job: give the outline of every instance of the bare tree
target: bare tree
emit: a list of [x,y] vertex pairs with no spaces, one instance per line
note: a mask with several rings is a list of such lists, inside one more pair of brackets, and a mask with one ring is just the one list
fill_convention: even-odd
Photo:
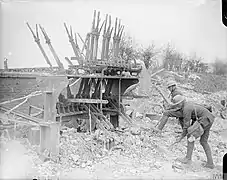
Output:
[[137,50],[133,45],[133,41],[132,37],[128,36],[123,36],[121,41],[120,44],[120,51],[119,53],[121,58],[125,60],[126,61],[134,60],[134,59],[138,58],[139,54],[137,51]]
[[143,60],[147,69],[151,67],[151,66],[156,67],[157,65],[157,61],[156,56],[159,52],[160,51],[155,49],[155,45],[153,42],[152,44],[147,47],[148,48],[142,49],[140,51],[142,57],[142,61]]
[[164,60],[163,65],[164,63],[164,68],[168,69],[166,70],[171,70],[178,71],[182,69],[183,61],[183,55],[177,51],[174,47],[174,46],[169,43],[168,43],[166,48],[164,50]]

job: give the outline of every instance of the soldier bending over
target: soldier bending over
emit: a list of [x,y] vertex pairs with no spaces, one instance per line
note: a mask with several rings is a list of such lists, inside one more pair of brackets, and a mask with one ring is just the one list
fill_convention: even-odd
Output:
[[214,115],[206,108],[200,105],[190,102],[186,102],[184,97],[179,95],[178,95],[174,97],[174,101],[176,102],[178,107],[182,110],[183,118],[183,131],[180,138],[175,142],[180,142],[187,134],[187,152],[186,157],[177,159],[181,162],[186,164],[191,162],[193,150],[194,148],[194,141],[190,142],[189,140],[190,136],[190,134],[188,134],[187,130],[195,121],[192,120],[192,124],[190,121],[191,121],[191,117],[195,115],[193,115],[194,113],[197,118],[196,118],[201,125],[204,131],[200,138],[200,143],[202,146],[205,152],[207,159],[207,163],[203,165],[205,166],[205,167],[213,169],[214,165],[210,147],[208,143],[208,141],[210,130],[214,121]]

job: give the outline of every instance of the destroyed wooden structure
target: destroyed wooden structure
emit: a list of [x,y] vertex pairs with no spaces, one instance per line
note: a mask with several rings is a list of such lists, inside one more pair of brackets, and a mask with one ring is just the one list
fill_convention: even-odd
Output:
[[[131,86],[139,83],[139,75],[143,67],[134,60],[130,61],[125,61],[119,56],[120,44],[124,28],[120,20],[116,18],[114,27],[112,27],[110,15],[106,15],[105,19],[101,24],[100,12],[94,12],[91,32],[87,33],[85,40],[81,37],[79,33],[73,33],[72,27],[68,28],[65,22],[64,26],[75,56],[70,58],[66,57],[65,58],[69,65],[68,70],[65,70],[63,65],[53,46],[47,33],[41,25],[36,25],[36,31],[35,33],[27,22],[27,24],[43,56],[47,63],[54,72],[50,75],[30,75],[29,78],[35,78],[39,86],[39,90],[38,94],[34,93],[22,98],[24,101],[12,109],[6,109],[3,105],[12,101],[0,103],[0,109],[9,114],[28,120],[27,123],[36,126],[40,126],[40,152],[42,153],[47,149],[51,157],[58,156],[59,150],[59,146],[60,126],[64,123],[70,121],[75,121],[76,127],[82,131],[93,131],[98,128],[102,130],[108,136],[110,131],[119,126],[119,116],[127,123],[132,125],[133,121],[125,112],[121,104],[124,92]],[[43,107],[38,107],[34,105],[29,106],[29,114],[24,114],[14,110],[24,103],[30,98],[41,94],[44,99]],[[53,56],[59,68],[58,72],[54,70],[52,64],[40,42],[38,29],[39,27]],[[102,31],[101,54],[98,53],[100,36]],[[37,109],[41,111],[35,114],[31,114],[32,109]],[[81,49],[78,44],[78,39],[81,40],[83,46]],[[23,121],[18,121],[14,123],[20,123]]]

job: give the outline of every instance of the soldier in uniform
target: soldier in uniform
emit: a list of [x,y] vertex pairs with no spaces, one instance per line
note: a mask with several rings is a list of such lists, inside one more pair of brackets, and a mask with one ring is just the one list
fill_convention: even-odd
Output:
[[214,121],[214,116],[208,109],[203,106],[190,102],[186,102],[184,97],[179,95],[178,95],[174,97],[174,101],[175,105],[181,108],[183,116],[183,131],[181,135],[177,141],[175,142],[180,142],[187,134],[187,140],[188,138],[187,145],[187,152],[186,157],[177,159],[181,162],[186,164],[191,162],[193,150],[194,148],[194,141],[190,142],[189,140],[190,136],[190,134],[188,134],[187,129],[196,121],[191,120],[193,116],[196,116],[196,118],[201,125],[204,131],[200,138],[200,143],[202,146],[205,152],[207,159],[207,163],[203,165],[205,166],[205,167],[213,169],[214,165],[210,147],[208,143],[208,141],[210,130]]
[[171,99],[172,102],[173,100],[173,98],[177,95],[183,95],[179,90],[177,86],[175,81],[170,81],[167,83],[167,87],[170,92],[169,96]]
[[[174,104],[168,104],[164,113],[163,114],[163,115],[159,121],[159,123],[157,128],[160,130],[162,130],[167,122],[169,117],[174,117],[179,118],[179,122],[182,128],[183,126],[183,124],[182,113],[179,108],[174,106]],[[177,87],[176,82],[174,81],[170,81],[167,83],[167,87],[170,92],[169,97],[171,101],[172,102],[173,102],[173,98],[177,95],[181,95],[181,96],[183,95],[179,90]]]

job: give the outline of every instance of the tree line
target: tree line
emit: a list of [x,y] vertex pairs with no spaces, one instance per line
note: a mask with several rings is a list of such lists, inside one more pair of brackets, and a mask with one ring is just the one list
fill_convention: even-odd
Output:
[[201,73],[212,73],[218,75],[227,75],[227,59],[223,60],[216,58],[214,62],[209,65],[208,63],[205,63],[203,58],[199,56],[195,53],[192,55],[188,56],[176,50],[173,45],[169,43],[163,48],[156,48],[156,44],[152,43],[148,47],[144,48],[134,44],[132,37],[128,36],[123,36],[120,46],[120,57],[125,60],[129,61],[137,59],[143,60],[147,69],[150,68],[157,68],[160,64],[160,60],[163,67],[170,71],[186,72]]

